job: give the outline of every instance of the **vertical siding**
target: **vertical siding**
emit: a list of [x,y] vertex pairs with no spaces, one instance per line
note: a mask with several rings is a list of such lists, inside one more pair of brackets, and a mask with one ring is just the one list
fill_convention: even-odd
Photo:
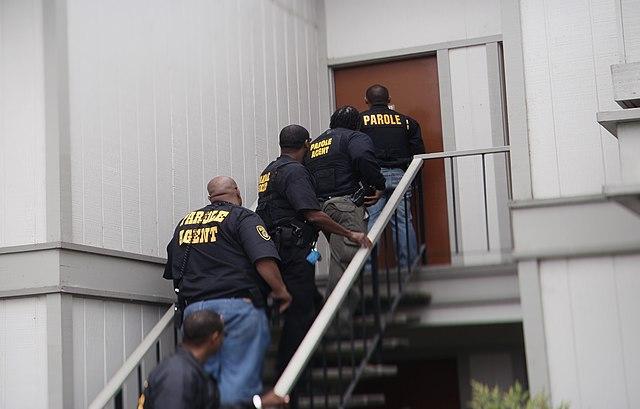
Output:
[[640,289],[640,258],[635,255],[614,257],[541,262],[541,286],[552,398],[557,403],[563,400],[570,401],[573,407],[601,407],[634,408],[640,406],[640,395],[637,391],[640,359],[636,346],[640,340],[640,324],[636,317],[639,305],[637,294]]
[[46,240],[45,207],[45,147],[44,124],[44,79],[42,13],[41,1],[1,0],[0,5],[0,246],[4,246],[42,242]]
[[[148,304],[118,302],[79,297],[73,297],[73,344],[74,384],[74,408],[85,408],[102,389],[111,376],[118,370],[124,361],[139,344],[144,336],[151,330],[167,307]],[[123,392],[126,407],[133,407],[138,398],[138,387],[137,374],[135,370],[124,385]],[[143,360],[143,379],[155,366],[156,351],[153,347]],[[173,349],[171,329],[163,337],[162,355],[166,357]]]
[[47,408],[47,403],[47,316],[45,296],[0,300],[0,408]]
[[618,109],[613,101],[609,66],[620,61],[622,57],[619,53],[615,0],[559,0],[543,1],[522,1],[521,11],[523,35],[523,45],[533,189],[535,198],[543,198],[595,193],[600,192],[604,184],[613,184],[620,181],[617,146],[616,140],[596,123],[595,116],[596,111]]
[[205,184],[215,174],[233,175],[241,188],[247,205],[256,198],[256,176],[277,153],[277,134],[282,126],[296,121],[317,135],[326,121],[322,107],[327,104],[327,76],[321,62],[325,59],[317,4],[311,0],[282,2],[225,0],[220,2],[200,1],[185,3],[143,0],[106,5],[98,0],[70,0],[68,5],[72,179],[73,242],[162,256],[176,221],[189,209],[203,205],[206,200]]
[[617,0],[621,3],[622,24],[624,32],[624,45],[626,62],[636,62],[640,61],[640,3],[636,0]]

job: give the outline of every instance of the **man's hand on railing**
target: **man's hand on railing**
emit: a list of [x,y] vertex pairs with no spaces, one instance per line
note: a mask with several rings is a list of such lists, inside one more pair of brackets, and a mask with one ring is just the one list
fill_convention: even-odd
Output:
[[359,244],[361,247],[368,248],[369,248],[373,245],[365,232],[361,232],[351,231],[348,238],[351,242]]
[[[288,407],[288,404],[290,399],[288,395],[281,397],[275,394],[274,390],[271,390],[260,396],[260,400],[259,409],[269,409],[284,408]],[[257,403],[254,397],[254,406],[258,407]]]
[[385,191],[380,190],[376,190],[373,196],[365,196],[364,205],[367,206],[371,206],[378,202],[378,201],[382,196],[384,192]]
[[280,313],[283,313],[290,305],[292,301],[292,297],[284,286],[278,290],[271,293],[271,296],[278,305],[278,309]]

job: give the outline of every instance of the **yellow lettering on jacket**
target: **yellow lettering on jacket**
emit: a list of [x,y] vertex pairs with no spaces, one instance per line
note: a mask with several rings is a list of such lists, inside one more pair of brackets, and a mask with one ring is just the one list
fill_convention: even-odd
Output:
[[310,158],[314,158],[325,155],[328,153],[332,143],[332,138],[328,138],[318,142],[312,143],[310,147]]
[[191,229],[181,230],[179,233],[179,245],[186,244],[191,244],[212,243],[217,241],[218,226],[212,226],[210,227],[197,228]]
[[261,175],[259,179],[258,188],[258,192],[261,193],[266,191],[268,186],[268,183],[270,179],[270,175],[271,171]]

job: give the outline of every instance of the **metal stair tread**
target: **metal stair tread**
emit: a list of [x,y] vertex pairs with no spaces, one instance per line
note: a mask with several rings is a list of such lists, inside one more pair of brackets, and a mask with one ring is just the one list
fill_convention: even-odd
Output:
[[[356,395],[352,395],[346,406],[350,408],[361,407],[375,407],[384,405],[386,401],[384,394],[358,394]],[[336,408],[340,406],[340,395],[330,395],[327,400],[328,400],[328,408]],[[326,400],[324,396],[320,395],[314,395],[313,401],[316,408],[324,408]],[[301,396],[298,403],[300,408],[311,408],[309,396]]]
[[[338,345],[340,345],[340,353],[347,353],[351,351],[351,339],[341,340],[343,341],[333,341],[329,342],[325,345],[318,348],[317,353],[327,352],[328,353],[338,353]],[[386,337],[382,339],[382,349],[392,349],[411,346],[408,338],[390,337]],[[365,342],[359,338],[353,341],[354,350],[360,352],[364,350]],[[370,338],[366,340],[366,346],[369,347],[374,340]]]
[[[396,376],[399,368],[395,365],[372,364],[365,366],[362,377],[366,378],[385,377]],[[339,379],[339,373],[340,369],[337,367],[329,367],[327,370],[327,380],[332,380]],[[314,368],[312,371],[312,376],[314,380],[324,380],[324,368]],[[350,377],[353,371],[353,367],[349,366],[342,367],[343,377],[344,378]]]

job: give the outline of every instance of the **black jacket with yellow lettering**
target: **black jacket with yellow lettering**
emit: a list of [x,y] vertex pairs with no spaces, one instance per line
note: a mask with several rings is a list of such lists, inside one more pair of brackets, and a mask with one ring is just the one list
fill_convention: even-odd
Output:
[[380,190],[384,190],[385,184],[385,179],[376,160],[374,153],[374,147],[369,137],[361,132],[342,128],[336,128],[328,130],[312,141],[305,163],[314,178],[318,197],[322,199],[333,197],[349,195],[355,192],[359,187],[360,182]]
[[222,201],[217,201],[198,210],[190,212],[178,223],[172,239],[167,247],[167,261],[163,278],[170,280],[178,280],[181,274],[180,292],[188,302],[212,299],[243,297],[255,299],[253,295],[257,288],[265,300],[270,289],[266,282],[260,277],[255,267],[255,262],[263,258],[271,258],[279,261],[279,254],[260,217],[250,210],[234,204]]
[[361,130],[371,138],[375,147],[375,154],[380,166],[386,168],[400,168],[405,169],[413,155],[426,153],[419,124],[411,118],[391,109],[385,104],[374,104],[370,109],[361,113],[363,126]]

